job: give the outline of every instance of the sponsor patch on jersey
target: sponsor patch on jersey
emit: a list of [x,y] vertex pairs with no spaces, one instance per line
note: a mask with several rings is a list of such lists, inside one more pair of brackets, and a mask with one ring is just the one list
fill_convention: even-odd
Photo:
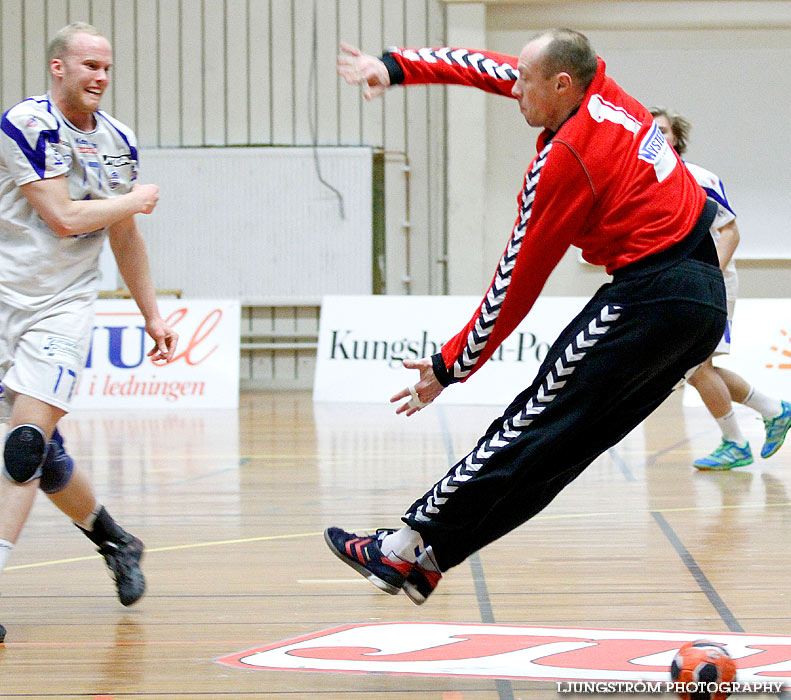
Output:
[[28,119],[27,123],[26,121],[26,128],[36,128],[38,125],[38,121],[35,116],[31,116]]
[[783,636],[718,633],[539,627],[477,624],[398,622],[348,625],[221,657],[216,662],[232,667],[249,669],[379,673],[539,680],[624,681],[668,681],[671,661],[681,644],[704,637],[725,644],[736,663],[739,681],[790,683],[791,679],[791,636]]
[[654,124],[641,142],[639,150],[639,157],[647,162],[652,163],[657,162],[668,147],[668,144],[664,135],[658,125]]
[[111,155],[103,154],[103,164],[113,167],[119,167],[127,165],[132,165],[136,162],[132,159],[131,154]]
[[90,155],[98,155],[97,145],[91,141],[81,137],[75,138],[75,149],[79,154]]
[[650,164],[654,167],[658,181],[661,182],[671,173],[676,166],[677,160],[658,125],[655,122],[652,127],[643,138],[640,145],[638,153],[638,158]]

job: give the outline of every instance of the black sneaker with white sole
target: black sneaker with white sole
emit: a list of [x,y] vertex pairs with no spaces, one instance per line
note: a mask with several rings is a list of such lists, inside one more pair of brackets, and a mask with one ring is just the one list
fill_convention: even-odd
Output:
[[140,567],[140,562],[145,548],[142,541],[128,533],[124,533],[122,537],[114,541],[106,541],[100,545],[98,551],[104,558],[111,576],[115,582],[119,599],[123,606],[128,606],[134,604],[144,595],[146,588],[145,578]]

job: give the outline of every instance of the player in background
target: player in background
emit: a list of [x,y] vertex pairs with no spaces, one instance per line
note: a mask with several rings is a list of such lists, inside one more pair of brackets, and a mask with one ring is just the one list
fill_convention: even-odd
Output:
[[[528,125],[544,128],[520,189],[518,215],[489,289],[467,325],[432,357],[405,361],[404,367],[419,371],[419,381],[392,396],[399,414],[413,415],[435,399],[448,385],[470,378],[528,313],[549,275],[571,245],[579,246],[586,261],[604,266],[612,276],[554,342],[535,379],[490,426],[475,448],[406,511],[401,530],[382,529],[372,536],[360,536],[332,526],[324,537],[333,554],[391,595],[403,590],[414,603],[424,603],[446,571],[539,513],[599,455],[620,440],[662,403],[687,371],[710,357],[723,333],[727,319],[725,289],[709,227],[717,210],[668,144],[647,109],[612,81],[584,34],[560,28],[532,37],[518,58],[490,52],[450,48],[389,51],[380,59],[343,44],[337,68],[347,82],[364,85],[367,99],[382,93],[392,85],[431,83],[467,85],[515,99]],[[517,141],[517,133],[502,136]]]
[[[732,407],[732,402],[740,403],[760,413],[763,419],[766,437],[760,453],[762,458],[768,458],[779,450],[791,425],[791,404],[763,393],[732,371],[713,365],[713,356],[730,353],[731,323],[738,291],[738,278],[733,256],[740,239],[735,215],[726,196],[724,185],[716,175],[694,164],[683,161],[709,198],[717,204],[717,213],[711,229],[726,287],[728,310],[728,323],[725,333],[715,351],[687,380],[697,391],[722,432],[722,442],[710,455],[694,460],[693,465],[700,470],[726,470],[754,463],[750,445],[742,433]],[[668,142],[682,156],[686,153],[691,124],[681,115],[656,107],[650,110],[655,120]]]
[[[133,217],[153,212],[158,200],[158,186],[137,184],[138,154],[135,136],[130,129],[98,109],[109,82],[112,59],[111,45],[93,26],[75,22],[57,32],[47,50],[52,89],[47,94],[30,98],[5,111],[0,128],[0,379],[10,411],[0,479],[0,572],[6,563],[40,488],[99,549],[114,579],[121,604],[130,606],[145,593],[145,580],[139,565],[145,545],[118,525],[97,499],[89,482],[65,450],[57,422],[69,411],[73,390],[84,367],[89,347],[97,285],[99,253],[107,236],[120,271],[145,320],[146,331],[156,343],[148,355],[154,361],[171,361],[178,337],[160,315],[150,274],[145,243]],[[0,642],[6,633],[0,625]]]

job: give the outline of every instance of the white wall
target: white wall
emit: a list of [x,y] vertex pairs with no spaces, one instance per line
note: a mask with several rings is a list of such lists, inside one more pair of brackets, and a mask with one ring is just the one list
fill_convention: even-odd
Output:
[[[791,81],[778,78],[791,68],[791,29],[663,29],[620,30],[584,29],[598,52],[606,60],[608,73],[645,105],[664,105],[685,115],[693,125],[686,159],[716,172],[725,183],[727,193],[738,214],[743,236],[738,258],[791,258],[791,236],[781,236],[791,221],[791,173],[786,166],[791,140],[785,120],[772,118],[771,104],[791,105]],[[510,99],[491,104],[490,158],[500,163],[514,158],[515,150],[494,134],[521,117]],[[509,53],[518,52],[527,32],[508,28],[489,32],[489,40],[495,50]]]
[[[364,145],[386,149],[388,293],[482,293],[511,229],[520,179],[534,152],[534,139],[509,100],[434,86],[392,90],[383,100],[366,104],[357,89],[340,84],[335,73],[336,44],[343,38],[376,55],[389,45],[415,46],[473,42],[495,50],[517,53],[532,31],[562,24],[587,32],[617,79],[647,102],[663,102],[689,114],[694,126],[690,158],[721,174],[739,214],[745,241],[741,255],[761,239],[754,255],[784,256],[789,248],[786,155],[790,152],[783,111],[789,100],[791,3],[779,0],[554,1],[356,0],[0,0],[0,101],[4,108],[46,89],[45,45],[53,32],[73,19],[92,22],[111,39],[115,53],[114,82],[103,106],[136,129],[142,145],[143,165],[147,150],[159,147],[249,145],[310,145],[313,141],[310,116],[315,107],[317,142],[323,146]],[[791,261],[747,260],[740,264],[743,296],[791,296]],[[589,293],[605,276],[580,264],[571,253],[551,277],[547,293],[576,295]]]
[[[534,32],[553,26],[574,26],[587,34],[608,65],[608,73],[645,104],[662,104],[683,112],[694,123],[688,158],[720,174],[733,205],[737,208],[743,243],[739,250],[742,296],[791,296],[791,236],[788,228],[791,217],[791,174],[785,164],[791,145],[786,125],[777,106],[791,103],[791,85],[786,77],[791,70],[791,2],[605,2],[521,3],[486,3],[486,48],[514,55]],[[486,157],[478,166],[486,183],[484,254],[488,265],[478,279],[457,287],[468,294],[485,287],[511,228],[516,211],[515,203],[524,170],[534,154],[537,131],[527,126],[511,99],[486,96]],[[580,263],[574,250],[569,253],[550,279],[545,290],[549,294],[589,294],[607,278],[601,271]],[[454,139],[469,140],[472,136],[459,119],[449,137],[449,157],[453,154]],[[449,178],[458,167],[474,173],[469,157],[462,163],[449,163]],[[452,32],[451,12],[447,29]],[[459,5],[469,11],[470,3]]]

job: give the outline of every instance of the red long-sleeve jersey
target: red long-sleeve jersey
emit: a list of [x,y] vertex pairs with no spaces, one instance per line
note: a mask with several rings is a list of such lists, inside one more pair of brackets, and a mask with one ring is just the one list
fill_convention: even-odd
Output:
[[[466,379],[479,369],[528,313],[550,274],[571,244],[578,246],[587,262],[605,266],[608,273],[676,244],[691,231],[703,208],[706,196],[659,131],[650,113],[606,75],[604,61],[599,59],[598,69],[579,109],[554,133],[546,130],[538,137],[537,155],[527,170],[518,200],[519,210],[512,232],[485,298],[465,327],[441,348],[442,367],[435,358],[435,372],[443,385]],[[517,58],[485,51],[444,48],[395,51],[389,55],[403,72],[403,84],[440,83],[466,85],[509,97],[517,76]]]

